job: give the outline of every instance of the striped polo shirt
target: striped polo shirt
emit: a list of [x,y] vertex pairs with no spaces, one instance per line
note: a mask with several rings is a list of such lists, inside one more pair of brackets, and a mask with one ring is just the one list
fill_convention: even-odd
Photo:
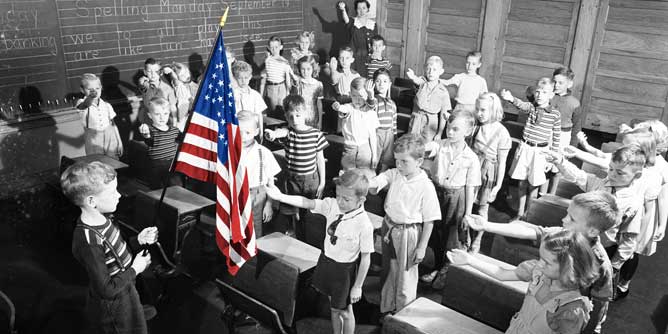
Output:
[[310,128],[306,130],[298,130],[290,128],[284,143],[288,168],[289,172],[302,175],[309,175],[317,170],[316,156],[318,152],[323,150],[329,145],[322,132],[314,128]]
[[148,156],[151,161],[164,160],[171,160],[176,154],[178,143],[177,139],[180,133],[178,128],[171,126],[165,131],[159,129],[152,125],[149,126],[150,132],[150,138],[146,138],[145,141],[148,146]]
[[525,125],[522,140],[535,143],[550,143],[550,150],[558,152],[559,148],[561,129],[561,117],[559,111],[550,106],[546,108],[537,107],[530,103],[515,99],[512,103],[522,111],[530,114]]
[[367,72],[367,77],[368,79],[372,79],[375,72],[377,70],[381,68],[386,68],[384,69],[390,70],[392,67],[390,60],[386,59],[374,59],[369,57],[366,62]]
[[397,111],[396,104],[390,98],[386,98],[376,94],[377,104],[377,110],[379,125],[378,129],[392,129],[394,134],[397,135]]
[[[131,265],[132,258],[126,242],[123,239],[117,226],[115,226],[109,218],[103,225],[97,226],[87,226],[99,232],[109,243],[114,248],[122,263],[122,268],[127,268]],[[113,276],[121,272],[121,267],[112,252],[98,235],[84,227],[83,232],[87,242],[90,244],[95,244],[103,246],[105,257],[105,262],[110,276]]]
[[280,83],[284,82],[286,77],[286,73],[290,73],[290,67],[289,63],[286,59],[282,57],[276,58],[269,56],[265,61],[265,69],[267,77],[267,81],[273,83]]

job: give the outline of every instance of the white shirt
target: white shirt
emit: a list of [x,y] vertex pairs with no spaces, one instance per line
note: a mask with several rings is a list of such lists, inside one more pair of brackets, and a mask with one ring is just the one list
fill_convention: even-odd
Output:
[[268,108],[261,94],[255,90],[249,87],[247,87],[244,89],[237,87],[233,87],[233,91],[235,100],[235,107],[237,112],[244,111],[249,111],[257,115],[262,115],[262,112]]
[[[281,168],[271,151],[267,148],[261,145],[254,143],[251,147],[242,149],[242,154],[243,160],[247,169],[249,188],[253,188],[266,185],[279,173],[281,172]],[[260,159],[260,151],[261,155],[262,159]],[[260,179],[260,175],[262,175],[262,179]]]
[[400,223],[419,223],[441,219],[441,214],[439,202],[434,186],[424,171],[420,170],[419,174],[409,180],[404,176],[399,173],[398,169],[394,168],[386,171],[380,174],[374,179],[374,183],[379,191],[389,184],[389,187],[384,206],[386,214],[393,222]]
[[344,214],[340,210],[335,198],[325,198],[321,200],[315,199],[315,208],[311,211],[326,216],[326,226],[327,228],[343,214],[343,216],[334,233],[337,238],[335,246],[330,241],[330,235],[325,232],[324,250],[324,254],[329,258],[340,263],[349,263],[357,260],[361,253],[370,253],[374,251],[373,230],[373,226],[363,206],[348,213]]
[[375,107],[371,107],[366,104],[359,108],[354,107],[351,103],[340,105],[339,115],[346,114],[348,116],[339,116],[342,120],[342,132],[344,139],[346,145],[358,146],[369,143],[369,139],[372,139],[372,145],[375,146],[376,140],[376,129],[378,128],[379,124],[377,113]]
[[447,80],[441,80],[446,85],[454,85],[458,86],[457,95],[455,99],[459,104],[474,104],[481,93],[489,92],[488,91],[486,80],[478,74],[470,75],[466,73],[461,73],[453,75],[453,77]]
[[[111,105],[105,101],[99,99],[98,105],[92,104],[87,108],[82,110],[83,111],[82,118],[82,123],[85,128],[101,131],[107,128],[111,123],[111,122],[116,115]],[[77,106],[82,103],[85,99],[79,99],[76,104]]]

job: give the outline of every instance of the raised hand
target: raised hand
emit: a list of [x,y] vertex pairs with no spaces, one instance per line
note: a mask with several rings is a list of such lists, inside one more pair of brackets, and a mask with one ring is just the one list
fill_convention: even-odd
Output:
[[158,239],[158,228],[154,226],[152,227],[148,227],[142,230],[138,235],[137,239],[140,245],[150,245],[155,243]]
[[458,249],[454,249],[452,250],[447,252],[446,255],[452,264],[457,265],[466,265],[470,263],[470,259],[471,255],[466,252],[466,251]]
[[502,89],[500,93],[500,97],[507,101],[511,102],[515,99],[514,98],[512,94],[509,90],[505,89]]
[[150,138],[150,130],[147,124],[141,124],[139,127],[139,131],[141,135],[145,138]]

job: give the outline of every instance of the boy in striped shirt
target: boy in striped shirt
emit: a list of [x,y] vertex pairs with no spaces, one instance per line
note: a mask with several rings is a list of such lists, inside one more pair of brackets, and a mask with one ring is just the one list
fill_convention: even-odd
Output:
[[547,161],[543,152],[547,151],[560,152],[561,117],[559,111],[550,105],[550,101],[554,95],[554,83],[552,78],[545,77],[538,80],[534,94],[534,102],[532,103],[522,101],[516,98],[507,90],[501,90],[501,97],[505,100],[511,102],[523,112],[529,115],[524,128],[523,141],[517,150],[510,171],[511,178],[520,180],[518,214],[519,218],[524,216],[531,200],[537,196],[538,187],[547,181],[545,173],[553,168]]
[[61,176],[61,184],[64,194],[76,205],[80,207],[81,213],[73,233],[72,250],[74,257],[84,266],[89,278],[88,294],[86,303],[87,333],[147,333],[147,326],[143,308],[134,284],[137,275],[143,272],[151,263],[150,254],[143,255],[139,252],[133,260],[130,248],[138,250],[141,245],[149,245],[157,242],[158,232],[156,227],[145,228],[137,236],[126,243],[114,221],[105,215],[114,212],[119,201],[120,195],[117,190],[116,172],[109,166],[100,162],[78,162],[67,168]]
[[[289,127],[288,129],[265,130],[266,138],[271,141],[278,140],[285,147],[285,156],[288,168],[283,192],[289,195],[299,195],[310,199],[321,198],[325,184],[325,165],[324,150],[328,145],[325,135],[319,130],[306,125],[307,112],[304,99],[298,95],[288,95],[283,102],[283,107],[286,112],[286,117]],[[285,205],[281,205],[279,216],[299,219],[297,208]],[[296,219],[292,219],[293,224]]]
[[153,189],[159,188],[165,185],[182,185],[182,181],[180,175],[175,173],[170,173],[171,163],[176,153],[178,146],[178,140],[180,133],[177,128],[168,124],[170,114],[168,101],[162,98],[154,98],[149,101],[148,107],[149,111],[148,116],[153,121],[151,125],[143,124],[139,127],[139,131],[148,147],[147,153],[152,173],[150,173],[149,187]]
[[371,53],[368,57],[366,61],[367,73],[367,79],[373,79],[374,74],[377,70],[382,68],[388,70],[392,69],[392,65],[389,59],[383,58],[383,52],[385,49],[385,41],[383,37],[379,35],[374,35],[371,39]]

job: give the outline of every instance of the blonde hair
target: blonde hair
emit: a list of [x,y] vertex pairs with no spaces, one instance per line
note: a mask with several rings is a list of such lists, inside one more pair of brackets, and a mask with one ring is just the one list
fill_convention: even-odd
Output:
[[627,140],[628,144],[637,144],[645,155],[645,167],[654,166],[656,157],[656,141],[654,136],[648,128],[640,127],[629,130],[622,133],[623,137],[623,140]]
[[308,39],[309,43],[309,48],[307,49],[311,50],[314,46],[315,40],[315,36],[314,32],[310,31],[303,31],[296,36],[296,41],[298,42],[302,39]]
[[82,206],[86,197],[99,193],[105,185],[110,183],[115,179],[117,174],[113,168],[103,163],[96,161],[91,162],[77,162],[67,168],[61,175],[60,182],[63,193],[77,206]]
[[237,113],[237,117],[238,123],[247,122],[253,122],[253,123],[257,129],[259,126],[258,121],[258,117],[255,116],[252,112],[247,110],[244,110]]
[[590,242],[585,236],[580,233],[564,229],[547,235],[543,239],[541,245],[547,251],[555,255],[559,264],[559,281],[565,288],[576,289],[585,288],[591,285],[598,277],[598,269],[592,248]]
[[609,193],[599,190],[578,194],[573,196],[571,204],[581,208],[587,211],[587,215],[586,226],[595,228],[601,232],[606,231],[621,222],[621,215],[615,197]]
[[498,122],[502,120],[504,116],[504,112],[502,104],[500,99],[497,94],[490,92],[480,94],[476,101],[476,108],[481,101],[490,101],[491,105],[491,110],[490,114],[489,123]]
[[86,84],[86,83],[94,81],[100,81],[100,79],[97,75],[90,73],[83,73],[81,77],[81,87],[84,88]]
[[426,60],[425,64],[427,65],[431,63],[434,63],[438,65],[442,68],[444,64],[442,58],[438,56],[431,56]]
[[394,153],[407,153],[416,160],[424,157],[425,149],[425,144],[421,136],[417,134],[413,134],[407,133],[402,136],[395,142],[393,150]]
[[366,196],[368,192],[369,182],[365,172],[359,169],[351,169],[346,171],[339,177],[334,179],[335,185],[344,187],[353,190],[358,197]]
[[664,123],[657,119],[643,121],[636,126],[640,128],[648,128],[654,137],[657,155],[661,155],[665,154],[668,150],[668,129]]
[[151,114],[156,108],[159,108],[163,110],[169,110],[169,103],[165,98],[159,97],[154,97],[149,101],[148,105],[148,109]]

